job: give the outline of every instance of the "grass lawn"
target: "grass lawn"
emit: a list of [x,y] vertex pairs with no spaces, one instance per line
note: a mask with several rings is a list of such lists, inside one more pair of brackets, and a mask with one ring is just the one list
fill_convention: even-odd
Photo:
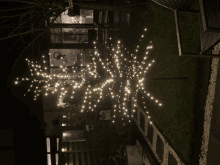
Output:
[[[145,88],[147,92],[148,92],[157,99],[162,102],[163,106],[159,108],[149,97],[144,99],[148,110],[153,122],[161,132],[178,155],[185,164],[190,164],[193,153],[193,141],[195,133],[195,115],[194,111],[197,107],[197,98],[196,98],[198,91],[198,78],[201,76],[199,70],[200,60],[197,58],[183,58],[178,56],[178,47],[176,34],[174,12],[156,4],[152,3],[149,11],[144,17],[139,17],[138,15],[132,14],[131,19],[131,27],[128,28],[116,33],[117,37],[123,39],[124,43],[130,50],[134,52],[144,28],[148,29],[142,43],[138,43],[141,47],[138,55],[141,60],[147,45],[151,40],[155,48],[149,53],[149,57],[147,61],[155,60],[155,62],[146,75]],[[199,38],[191,36],[196,35],[199,37],[199,33],[198,24],[190,24],[190,29],[185,28],[188,24],[181,24],[183,32],[185,44],[185,50],[192,44],[191,48],[185,51],[198,51],[199,48],[198,43]],[[182,18],[182,21],[194,23],[195,17]],[[186,77],[187,79],[155,80],[151,78],[182,78]]]

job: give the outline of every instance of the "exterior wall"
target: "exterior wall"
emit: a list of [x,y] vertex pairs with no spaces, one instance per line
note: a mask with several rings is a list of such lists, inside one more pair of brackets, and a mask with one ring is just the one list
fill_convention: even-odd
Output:
[[[59,136],[60,131],[60,127],[59,122],[60,112],[44,112],[44,121],[46,124],[46,128],[45,135],[48,136],[55,136],[53,135]],[[58,121],[57,125],[54,125],[53,122],[54,121],[56,120]]]
[[47,136],[45,140],[46,140],[46,144],[47,156],[47,165],[58,165],[59,157],[59,147],[60,143],[59,145],[60,138],[57,136]]
[[[13,164],[11,165],[15,164],[15,151],[13,145],[14,145],[13,142],[13,130],[11,129],[1,129],[0,132],[0,164]],[[9,158],[11,159],[8,159]]]
[[[75,61],[78,61],[78,55],[76,59],[76,54],[82,54],[82,61],[80,61],[80,65],[85,66],[91,64],[89,52],[93,53],[93,40],[99,40],[98,35],[98,28],[92,23],[94,22],[93,13],[89,15],[81,11],[80,13],[81,17],[84,13],[86,18],[79,17],[77,16],[73,19],[68,16],[67,13],[63,13],[57,20],[54,25],[53,29],[51,31],[51,44],[49,52],[50,56],[50,74],[56,74],[62,71],[59,67],[61,63],[64,66],[73,66]],[[76,153],[69,153],[69,151],[73,151],[69,148],[74,148],[74,146],[80,145],[80,149],[82,144],[83,143],[79,142],[75,143],[69,142],[67,149],[68,153],[62,153],[62,147],[66,147],[67,143],[62,141],[62,131],[68,131],[75,130],[78,125],[74,126],[66,124],[66,126],[61,126],[64,121],[63,119],[64,111],[60,111],[61,109],[57,106],[58,102],[58,96],[56,93],[53,95],[49,94],[47,98],[43,93],[44,120],[47,125],[45,135],[49,137],[54,136],[60,137],[59,151],[63,154],[59,154],[59,162],[62,162],[61,158],[67,162],[71,163],[74,159],[76,160],[81,159],[83,162],[86,158],[88,163],[91,159],[93,153],[85,151],[74,151]],[[53,60],[53,52],[58,50],[62,52],[61,54],[68,56],[64,59],[58,60]],[[74,39],[73,40],[74,35],[87,35],[88,42],[83,42],[83,40],[79,40],[78,44]],[[52,165],[56,162],[55,155],[51,155]],[[53,125],[53,121],[57,119],[59,122],[57,126]],[[90,79],[88,75],[85,75],[86,79]],[[94,157],[92,161],[96,161]],[[56,92],[59,93],[60,89]],[[67,101],[62,100],[66,103]],[[60,36],[56,38],[55,36]],[[85,158],[82,157],[85,156]]]

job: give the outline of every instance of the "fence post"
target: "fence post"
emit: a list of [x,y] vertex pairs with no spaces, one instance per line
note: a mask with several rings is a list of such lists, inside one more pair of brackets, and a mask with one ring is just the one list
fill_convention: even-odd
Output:
[[162,165],[168,165],[168,160],[169,152],[169,148],[164,142],[164,151],[163,156]]
[[145,134],[147,137],[148,128],[149,120],[145,114]]
[[156,153],[156,149],[157,137],[157,131],[153,126],[154,130],[153,133],[153,137],[152,148],[155,153]]
[[138,104],[137,107],[137,125],[140,126],[140,108]]

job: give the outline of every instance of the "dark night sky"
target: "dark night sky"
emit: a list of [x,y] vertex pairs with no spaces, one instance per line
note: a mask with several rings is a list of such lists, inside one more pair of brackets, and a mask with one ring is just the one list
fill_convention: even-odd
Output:
[[[24,60],[26,56],[30,56],[30,50],[27,50],[19,59],[14,68],[13,66],[21,51],[25,44],[20,41],[15,45],[11,49],[11,50],[5,53],[12,45],[15,42],[20,38],[16,37],[9,39],[0,41],[1,46],[2,68],[2,80],[7,81],[7,87],[4,86],[3,90],[2,98],[3,98],[2,102],[1,115],[1,129],[13,129],[13,145],[15,153],[16,165],[25,164],[46,164],[45,141],[43,130],[41,126],[43,123],[43,114],[42,105],[40,101],[34,103],[33,99],[28,96],[24,98],[24,94],[27,90],[28,83],[24,84],[20,86],[15,86],[14,81],[16,77],[21,77],[26,74],[28,75],[27,64]],[[6,26],[12,24],[16,24],[17,19],[13,19],[4,24],[1,21],[1,38],[5,37],[14,29],[10,28],[2,28],[2,26]],[[0,12],[1,16],[5,16],[11,13]],[[1,8],[7,9],[8,7],[11,8],[11,6],[3,6],[1,1]],[[25,38],[26,42],[30,39],[30,35]]]
[[[43,130],[40,128],[43,123],[43,112],[42,105],[41,101],[34,102],[32,98],[28,95],[24,98],[24,94],[27,90],[27,84],[29,87],[29,83],[23,83],[22,85],[16,86],[14,85],[14,81],[16,77],[20,77],[25,72],[27,72],[27,68],[25,62],[20,62],[13,68],[14,61],[19,53],[20,52],[15,50],[7,53],[5,62],[7,64],[3,71],[5,75],[4,79],[8,80],[7,81],[7,89],[4,98],[3,104],[6,103],[6,106],[2,109],[5,114],[0,116],[4,117],[4,121],[3,126],[7,128],[12,128],[14,135],[14,141],[15,151],[18,155],[21,163],[28,157],[32,160],[36,159],[38,157],[43,154],[44,148],[44,137]],[[19,152],[24,150],[24,153]],[[5,121],[6,118],[6,123]]]

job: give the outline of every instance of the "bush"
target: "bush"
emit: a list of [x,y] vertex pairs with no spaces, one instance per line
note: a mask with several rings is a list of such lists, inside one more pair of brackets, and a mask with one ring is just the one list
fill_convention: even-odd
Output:
[[99,156],[104,159],[102,160],[110,163],[108,164],[119,164],[119,165],[124,163],[124,157],[123,152],[125,148],[128,143],[128,136],[129,130],[127,126],[127,128],[112,124],[113,123],[106,123],[104,124],[98,128],[95,128],[93,132],[93,148],[98,151],[96,156]]

